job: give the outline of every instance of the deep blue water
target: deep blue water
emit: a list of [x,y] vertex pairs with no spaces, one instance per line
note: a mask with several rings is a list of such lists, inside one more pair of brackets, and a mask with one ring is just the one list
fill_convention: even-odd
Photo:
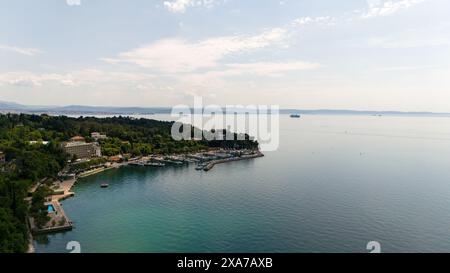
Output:
[[[38,252],[69,252],[64,248],[69,241],[80,241],[82,252],[367,252],[366,245],[369,241],[379,241],[384,252],[450,252],[450,118],[407,117],[323,116],[302,116],[301,120],[282,116],[280,127],[280,148],[274,152],[267,152],[264,158],[219,165],[208,173],[196,171],[193,166],[160,168],[142,167],[128,167],[103,173],[80,180],[74,189],[76,196],[62,202],[65,211],[76,226],[72,231],[37,238],[36,248]],[[100,188],[100,183],[109,182],[109,188]]]

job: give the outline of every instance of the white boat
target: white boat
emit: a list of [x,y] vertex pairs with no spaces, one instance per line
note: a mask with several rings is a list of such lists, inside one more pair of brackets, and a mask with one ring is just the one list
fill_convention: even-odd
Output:
[[153,162],[149,162],[144,165],[146,166],[160,167],[164,167],[166,165],[163,163]]

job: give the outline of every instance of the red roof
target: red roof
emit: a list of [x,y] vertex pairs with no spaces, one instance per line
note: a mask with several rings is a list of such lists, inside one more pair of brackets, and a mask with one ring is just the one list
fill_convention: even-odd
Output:
[[85,141],[85,138],[81,136],[75,136],[70,139],[72,141]]

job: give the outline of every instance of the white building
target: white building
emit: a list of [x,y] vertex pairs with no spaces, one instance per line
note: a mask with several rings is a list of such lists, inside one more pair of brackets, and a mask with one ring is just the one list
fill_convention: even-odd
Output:
[[68,142],[63,145],[65,152],[73,156],[74,154],[78,159],[83,159],[95,157],[100,157],[101,155],[101,149],[100,145],[96,142],[91,143],[81,142]]
[[91,135],[92,138],[96,140],[103,139],[107,139],[107,135],[99,133],[100,132],[92,132]]

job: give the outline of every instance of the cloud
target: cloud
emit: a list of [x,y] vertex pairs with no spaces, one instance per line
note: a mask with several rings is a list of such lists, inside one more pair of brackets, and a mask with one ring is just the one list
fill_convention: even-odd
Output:
[[294,20],[291,22],[291,26],[296,27],[304,26],[312,24],[317,24],[334,25],[335,23],[336,18],[329,16],[320,16],[316,17],[304,17],[298,18]]
[[383,36],[373,37],[369,38],[367,42],[367,46],[389,49],[421,48],[438,47],[448,47],[450,44],[450,37],[440,34],[444,33],[448,33],[450,30],[450,24],[437,24],[430,27],[424,27],[412,28],[405,30],[400,33],[390,34],[388,33]]
[[[239,88],[251,79],[246,77],[278,77],[291,72],[316,69],[321,66],[317,63],[313,63],[298,61],[290,61],[286,62],[269,62],[235,63],[225,64],[214,70],[203,72],[197,72],[159,76],[144,73],[114,72],[95,69],[87,69],[72,71],[68,73],[36,73],[25,71],[0,73],[0,86],[15,86],[19,88],[31,88],[42,91],[47,90],[108,90],[108,99],[115,92],[119,92],[117,96],[122,96],[124,91],[132,91],[141,96],[148,97],[152,94],[157,94],[162,99],[166,99],[179,96],[183,97],[187,94],[207,95],[214,91],[226,91],[230,85]],[[229,80],[237,77],[244,77],[237,81]],[[241,79],[246,80],[241,83]]]
[[47,83],[54,83],[66,86],[74,86],[91,85],[117,83],[133,83],[140,82],[147,83],[154,79],[154,75],[140,73],[111,72],[94,69],[84,69],[70,72],[71,73],[35,73],[26,71],[10,72],[0,74],[0,85],[4,85],[4,84],[16,86],[41,86]]
[[[178,83],[175,88],[175,89],[194,94],[201,95],[207,94],[214,90],[229,90],[225,87],[240,82],[238,81],[229,80],[229,78],[254,76],[255,77],[276,77],[283,76],[285,73],[304,70],[313,70],[319,68],[321,64],[298,61],[291,61],[287,62],[264,62],[242,63],[234,63],[225,65],[219,70],[215,70],[202,73],[194,73],[184,74],[177,77]],[[251,78],[243,78],[250,80]]]
[[81,0],[66,0],[66,4],[70,6],[80,6],[81,4]]
[[414,48],[429,47],[450,46],[450,39],[446,37],[437,37],[417,36],[399,35],[399,37],[391,37],[371,38],[367,41],[369,46],[378,47],[388,49],[397,49]]
[[224,65],[220,70],[216,70],[210,71],[203,73],[193,73],[182,76],[179,78],[191,80],[194,79],[198,81],[202,79],[209,81],[215,79],[230,77],[236,77],[248,75],[265,76],[280,76],[287,72],[297,71],[304,70],[313,70],[319,68],[321,64],[299,61],[290,61],[286,62],[264,62],[242,63],[235,63]]
[[438,66],[430,65],[411,65],[409,66],[396,66],[382,67],[377,70],[381,71],[390,72],[394,72],[401,71],[399,72],[408,71],[421,70],[428,71],[431,69],[436,69],[437,67]]
[[391,1],[373,0],[369,0],[369,9],[361,15],[361,18],[366,19],[383,16],[391,15],[405,9],[407,9],[421,3],[427,0],[407,0]]
[[174,0],[170,1],[164,1],[163,4],[165,8],[171,12],[176,13],[184,13],[188,7],[196,7],[200,6],[209,8],[215,5],[218,1],[216,0]]
[[4,45],[0,45],[0,50],[6,51],[8,52],[12,52],[23,55],[29,56],[33,56],[37,54],[41,53],[43,52],[39,50],[34,48],[23,48],[14,46]]
[[250,74],[266,76],[279,75],[286,72],[304,70],[311,70],[319,68],[320,64],[316,63],[312,63],[300,61],[291,61],[289,62],[265,62],[245,63],[241,63],[229,64],[225,66],[230,69],[224,71],[224,75],[239,75]]
[[117,58],[104,58],[101,60],[111,63],[131,63],[142,67],[170,73],[184,72],[188,72],[200,69],[210,69],[218,66],[220,60],[229,55],[249,52],[270,46],[280,42],[286,38],[286,29],[275,28],[254,36],[228,36],[211,38],[194,42],[178,39],[168,39],[160,40],[148,45],[134,49],[130,51],[119,54]]

